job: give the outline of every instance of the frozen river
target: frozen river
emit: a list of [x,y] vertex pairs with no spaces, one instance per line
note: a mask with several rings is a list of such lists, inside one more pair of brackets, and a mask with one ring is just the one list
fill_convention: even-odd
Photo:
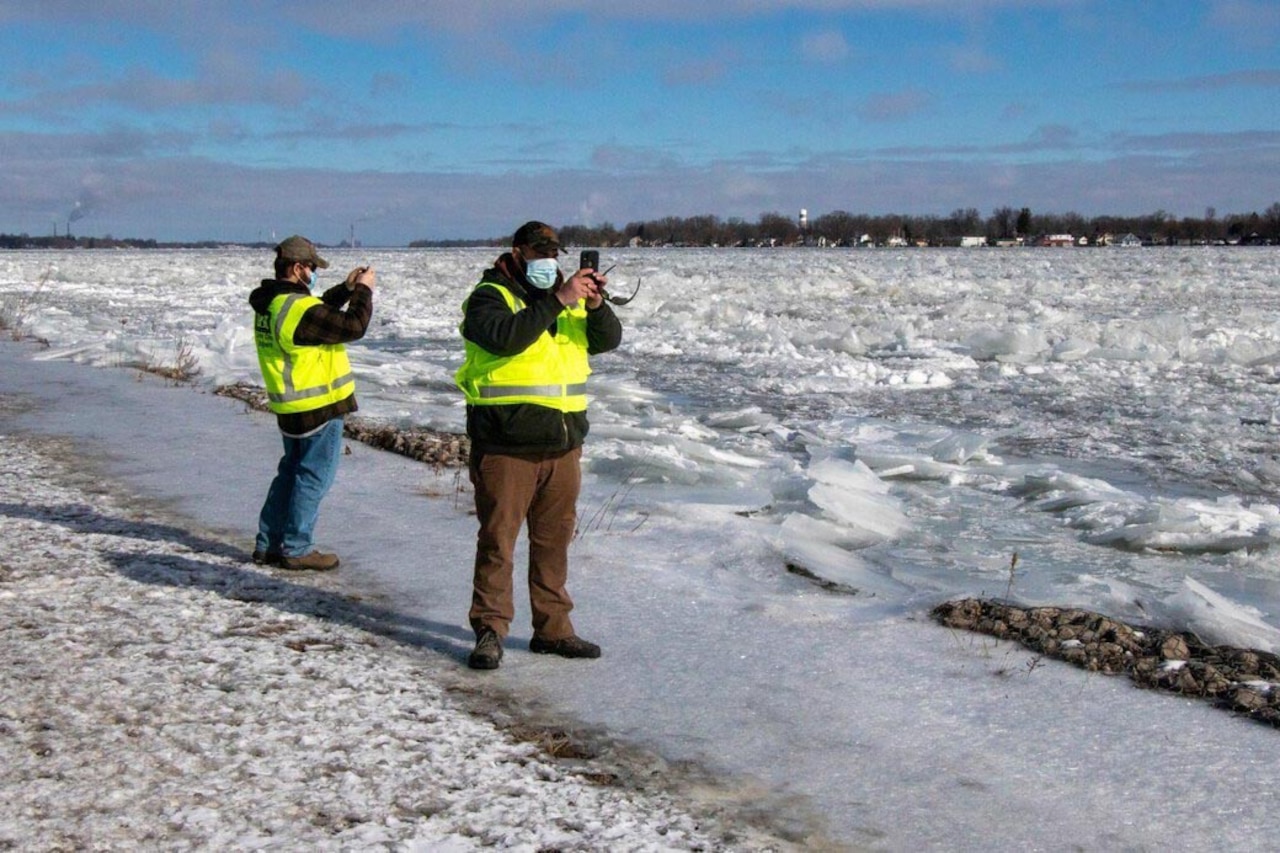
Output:
[[[1276,248],[961,250],[603,250],[617,293],[643,282],[637,300],[617,309],[626,330],[622,350],[595,360],[580,537],[572,555],[580,628],[607,648],[602,667],[561,669],[511,652],[499,677],[551,707],[676,757],[764,781],[769,798],[799,796],[835,836],[901,849],[915,844],[1149,846],[1218,843],[1227,811],[1249,805],[1271,783],[1215,773],[1212,790],[1184,758],[1210,732],[1222,761],[1250,762],[1265,731],[1222,714],[1055,668],[992,691],[980,640],[966,645],[924,622],[923,611],[945,598],[979,594],[1085,607],[1123,618],[1195,630],[1211,641],[1280,649],[1280,578],[1276,394],[1280,339]],[[30,356],[107,369],[196,358],[198,387],[257,379],[246,294],[269,269],[269,252],[225,251],[0,253],[0,306],[50,346]],[[363,416],[460,431],[462,404],[450,377],[460,361],[459,307],[494,251],[333,250],[330,280],[359,263],[379,269],[373,328],[352,350]],[[351,555],[349,570],[395,593],[406,613],[458,626],[462,642],[473,521],[462,508],[431,502],[360,453],[345,468],[322,518],[321,541]],[[262,419],[262,476],[195,483],[174,476],[159,449],[146,487],[163,495],[202,496],[205,520],[248,531],[271,466],[272,427]],[[1261,809],[1231,823],[1244,845],[1278,829]],[[359,533],[323,527],[349,504],[365,519]],[[1089,707],[1061,708],[1043,687],[1090,696]],[[241,428],[239,422],[203,438],[212,455]],[[1123,756],[1137,737],[1151,750],[1141,770]],[[837,595],[788,571],[798,568],[855,595]],[[99,423],[100,439],[119,444],[118,427]]]

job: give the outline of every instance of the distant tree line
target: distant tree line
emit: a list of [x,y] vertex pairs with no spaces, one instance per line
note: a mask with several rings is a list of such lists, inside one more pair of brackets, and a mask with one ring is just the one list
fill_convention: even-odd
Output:
[[[772,212],[763,214],[753,223],[736,217],[725,220],[713,215],[673,217],[629,223],[620,229],[608,222],[598,226],[565,225],[558,228],[563,243],[581,246],[784,246],[806,244],[841,246],[872,245],[959,245],[963,238],[982,237],[989,243],[1020,240],[1031,243],[1037,236],[1065,234],[1098,242],[1105,235],[1133,234],[1145,243],[1160,245],[1209,244],[1251,244],[1280,245],[1280,202],[1261,213],[1218,215],[1214,208],[1207,208],[1203,217],[1175,217],[1162,210],[1139,216],[1083,216],[1074,212],[1035,214],[1028,208],[1000,207],[984,218],[976,208],[957,209],[947,216],[894,214],[874,215],[836,211],[813,217],[803,229],[798,217]],[[436,247],[470,245],[504,246],[509,237],[473,240],[414,241],[410,247]]]
[[120,240],[109,235],[101,237],[47,236],[31,236],[24,233],[19,235],[7,234],[0,234],[0,249],[80,249],[119,248],[143,249],[194,248],[209,249],[228,245],[261,246],[271,248],[270,244],[259,243],[241,244],[217,241],[177,242],[160,242],[154,239],[124,238]]
[[[999,207],[985,217],[975,208],[957,209],[947,216],[896,214],[855,214],[840,210],[818,215],[802,225],[798,217],[775,212],[761,214],[754,223],[740,218],[723,219],[711,214],[686,217],[670,217],[629,223],[620,229],[608,222],[598,226],[564,225],[559,228],[562,243],[577,246],[759,246],[958,245],[975,237],[993,245],[1005,241],[1032,242],[1045,235],[1067,235],[1096,244],[1105,236],[1133,235],[1144,243],[1158,245],[1280,245],[1280,201],[1262,211],[1219,216],[1214,208],[1207,208],[1202,217],[1175,217],[1162,210],[1131,217],[1105,215],[1088,217],[1075,213],[1034,213],[1028,208]],[[230,245],[272,249],[269,243],[230,243],[222,241],[170,242],[133,238],[11,235],[0,233],[0,249],[143,248],[215,248]],[[472,239],[414,240],[409,247],[506,246],[510,236]]]

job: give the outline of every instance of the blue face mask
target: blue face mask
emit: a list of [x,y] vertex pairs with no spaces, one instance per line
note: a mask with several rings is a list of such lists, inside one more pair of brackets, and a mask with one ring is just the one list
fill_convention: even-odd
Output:
[[319,269],[312,269],[310,272],[310,277],[307,286],[309,289],[313,289],[317,286],[319,273]]
[[529,283],[536,288],[544,290],[550,289],[556,282],[559,270],[557,261],[553,258],[539,258],[527,260],[525,275]]

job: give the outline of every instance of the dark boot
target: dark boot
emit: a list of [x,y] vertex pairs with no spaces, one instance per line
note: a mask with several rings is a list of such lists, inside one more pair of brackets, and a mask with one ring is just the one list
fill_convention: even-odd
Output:
[[474,649],[468,659],[468,666],[473,669],[482,670],[492,670],[498,668],[503,656],[503,649],[502,640],[496,632],[491,629],[482,629],[479,635]]
[[280,566],[284,556],[278,552],[266,552],[254,549],[251,560],[257,565]]
[[535,636],[530,643],[530,651],[539,654],[550,654],[568,658],[592,659],[601,657],[601,650],[599,646],[574,635],[560,640],[544,640]]

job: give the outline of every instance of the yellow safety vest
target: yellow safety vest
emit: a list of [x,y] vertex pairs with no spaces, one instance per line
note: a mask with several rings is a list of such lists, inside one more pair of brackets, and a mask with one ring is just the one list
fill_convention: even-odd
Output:
[[[465,362],[455,375],[456,384],[463,392],[469,405],[488,406],[527,403],[544,406],[564,412],[578,412],[587,410],[586,381],[590,372],[586,329],[587,317],[584,303],[580,301],[558,315],[555,336],[545,331],[527,350],[512,356],[498,356],[465,339]],[[478,287],[492,287],[499,291],[513,313],[525,309],[525,304],[506,287],[492,282],[482,282]]]
[[302,316],[309,308],[323,303],[314,296],[295,293],[285,293],[277,296],[270,302],[268,314],[255,314],[255,340],[260,366],[267,392],[269,409],[276,414],[293,414],[318,409],[352,396],[355,390],[354,381],[344,344],[296,345],[293,336]]

